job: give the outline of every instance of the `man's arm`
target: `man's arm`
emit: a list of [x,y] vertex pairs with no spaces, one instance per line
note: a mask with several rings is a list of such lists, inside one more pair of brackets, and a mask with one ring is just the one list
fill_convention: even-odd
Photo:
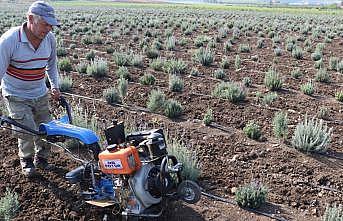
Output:
[[0,37],[0,84],[1,86],[1,81],[10,63],[10,60],[13,53],[15,43],[11,41],[11,40],[10,36],[6,36],[6,32],[4,35]]
[[48,61],[47,70],[48,77],[50,82],[52,95],[53,99],[57,100],[60,96],[59,85],[59,80],[57,64],[56,44],[56,40],[53,34],[51,34],[51,47],[52,49],[50,57]]

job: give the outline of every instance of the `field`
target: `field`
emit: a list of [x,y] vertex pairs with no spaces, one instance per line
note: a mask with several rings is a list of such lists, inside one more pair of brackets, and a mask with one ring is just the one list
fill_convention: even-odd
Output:
[[[58,43],[57,49],[61,79],[66,96],[75,108],[83,108],[91,118],[98,121],[102,129],[114,119],[121,120],[135,128],[146,128],[161,127],[168,131],[170,137],[181,140],[187,149],[193,152],[200,165],[201,173],[198,181],[205,191],[234,201],[234,193],[239,187],[252,182],[262,183],[268,190],[267,204],[258,210],[287,220],[320,221],[327,205],[343,204],[343,154],[342,150],[343,116],[343,21],[342,10],[250,8],[234,6],[221,7],[199,5],[183,7],[160,4],[150,4],[58,2],[55,6],[62,25],[54,30]],[[63,175],[77,165],[62,152],[55,150],[50,162],[57,166],[54,171],[44,172],[33,180],[26,179],[21,175],[16,143],[8,131],[1,131],[0,148],[0,197],[8,188],[18,193],[20,206],[16,220],[104,220],[103,215],[111,216],[111,211],[98,209],[82,203],[77,193],[78,187],[68,184]],[[233,205],[220,202],[204,197],[194,206],[175,202],[161,219],[168,220],[273,220]],[[293,136],[298,124],[304,121],[306,116],[322,120],[332,131],[327,150],[307,152],[294,148]],[[24,21],[26,5],[5,5],[0,10],[0,34]],[[146,107],[152,90],[157,90],[174,104],[172,113]],[[277,138],[273,125],[274,116],[279,112],[287,113],[287,132]],[[112,99],[112,106],[104,99],[104,90],[113,87],[125,86],[125,81],[120,79],[127,79],[128,88],[119,90],[121,100],[119,106]],[[254,139],[247,137],[245,128],[253,122],[262,135]],[[206,126],[203,122],[204,116],[211,109],[213,120]],[[87,68],[93,61],[102,71],[92,71]],[[81,95],[90,99],[82,98],[70,94]]]

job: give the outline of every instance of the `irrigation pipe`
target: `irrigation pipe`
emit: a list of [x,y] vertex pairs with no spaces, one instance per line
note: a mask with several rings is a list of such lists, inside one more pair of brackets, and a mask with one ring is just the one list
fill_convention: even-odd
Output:
[[[251,212],[265,216],[279,221],[287,221],[287,220],[274,214],[267,213],[253,209],[249,208],[242,208],[241,206],[241,208],[250,212]],[[201,194],[209,198],[226,203],[228,203],[236,206],[238,205],[235,201],[221,197],[202,191]]]

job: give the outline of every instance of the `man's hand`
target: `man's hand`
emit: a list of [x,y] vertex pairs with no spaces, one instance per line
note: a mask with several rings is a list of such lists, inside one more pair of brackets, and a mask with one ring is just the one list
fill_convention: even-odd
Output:
[[59,89],[57,88],[52,88],[51,91],[52,98],[57,101],[58,101],[59,97],[60,99],[61,94]]

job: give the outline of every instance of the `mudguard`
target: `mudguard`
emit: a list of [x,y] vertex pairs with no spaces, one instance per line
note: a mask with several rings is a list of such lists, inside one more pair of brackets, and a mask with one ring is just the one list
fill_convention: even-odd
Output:
[[67,116],[65,116],[58,120],[54,120],[47,123],[44,123],[40,124],[39,129],[40,132],[45,132],[47,136],[63,136],[71,138],[75,138],[79,140],[85,144],[91,144],[95,143],[99,141],[99,139],[95,133],[91,130],[84,128],[79,127],[69,124],[69,120]]

